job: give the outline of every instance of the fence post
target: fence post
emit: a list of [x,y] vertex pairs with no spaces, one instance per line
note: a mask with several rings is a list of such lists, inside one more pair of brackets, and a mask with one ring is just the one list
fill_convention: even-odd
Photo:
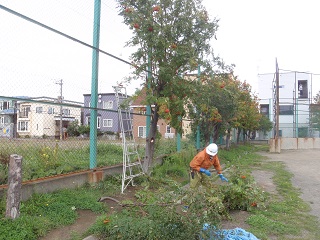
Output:
[[7,195],[6,210],[6,218],[16,219],[16,218],[20,216],[20,202],[21,198],[22,166],[22,157],[18,155],[14,154],[10,155],[9,166],[8,187]]

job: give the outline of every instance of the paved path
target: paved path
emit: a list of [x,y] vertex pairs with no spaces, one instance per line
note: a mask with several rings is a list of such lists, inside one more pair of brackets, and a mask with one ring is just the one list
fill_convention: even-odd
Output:
[[310,213],[316,216],[320,219],[320,150],[313,149],[315,150],[282,150],[280,154],[276,153],[268,153],[264,152],[259,154],[266,156],[272,161],[280,161],[284,162],[287,168],[290,172],[294,174],[292,181],[293,186],[300,189],[302,193],[301,197],[305,202],[309,203],[312,209]]

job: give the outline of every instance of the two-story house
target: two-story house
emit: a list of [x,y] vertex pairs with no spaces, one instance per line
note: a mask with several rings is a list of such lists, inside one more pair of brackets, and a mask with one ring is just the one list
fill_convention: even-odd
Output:
[[[279,137],[284,137],[288,138],[307,137],[311,134],[309,110],[309,105],[311,104],[312,96],[312,74],[301,72],[283,72],[279,74]],[[263,74],[258,76],[258,82],[260,109],[262,114],[266,115],[274,124],[275,120],[275,116],[276,84],[276,75],[272,73],[273,74]],[[266,136],[259,132],[258,139],[269,139],[274,137],[274,129]]]
[[18,105],[19,112],[17,116],[17,132],[20,137],[26,136],[33,137],[41,137],[46,136],[59,138],[61,133],[61,128],[67,128],[70,123],[76,120],[81,124],[81,115],[83,103],[65,100],[63,100],[61,105],[60,103],[61,101],[54,98],[44,97],[39,97],[37,98],[31,98],[24,101],[20,101]]
[[[145,139],[146,137],[146,107],[147,107],[144,101],[146,97],[146,92],[145,88],[143,88],[140,93],[138,97],[134,100],[131,106],[133,110],[133,134],[135,139]],[[166,123],[164,119],[159,119],[158,122],[158,130],[162,137],[167,138],[174,138],[175,136],[175,129]]]
[[[118,114],[118,109],[116,97],[116,93],[98,93],[97,114],[97,128],[100,132],[107,133],[111,133],[118,134],[121,132]],[[91,94],[84,94],[84,105],[85,107],[83,117],[83,125],[90,125],[90,118],[91,112],[90,114],[91,98]],[[120,98],[120,104],[123,100],[123,98]]]

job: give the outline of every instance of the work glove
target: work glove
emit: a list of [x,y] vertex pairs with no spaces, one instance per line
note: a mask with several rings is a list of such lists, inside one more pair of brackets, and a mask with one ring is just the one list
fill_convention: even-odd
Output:
[[202,168],[200,168],[200,172],[203,173],[205,173],[207,176],[211,176],[211,174],[209,170]]
[[219,174],[220,179],[223,181],[229,182],[228,181],[228,179],[227,178],[222,175],[224,174]]

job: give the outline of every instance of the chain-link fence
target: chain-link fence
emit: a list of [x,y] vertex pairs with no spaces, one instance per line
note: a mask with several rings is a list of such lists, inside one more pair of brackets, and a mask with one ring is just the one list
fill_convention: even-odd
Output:
[[[8,98],[0,99],[1,108],[0,113],[0,127],[1,131],[0,136],[0,155],[3,166],[0,180],[5,178],[5,166],[9,155],[16,154],[23,156],[23,179],[31,179],[75,171],[89,169],[90,153],[90,112],[92,109],[79,102],[65,101],[59,103],[60,99],[40,98],[42,99],[16,98]],[[98,109],[98,128],[96,141],[97,147],[97,156],[96,163],[97,167],[114,165],[122,163],[122,143],[120,134],[121,130],[117,110],[117,106],[109,101],[109,109]],[[143,154],[145,146],[143,139],[137,142],[138,150]],[[84,101],[88,105],[89,101]]]
[[[0,184],[6,177],[8,155],[17,154],[23,156],[23,176],[24,180],[80,170],[89,169],[91,143],[96,145],[97,152],[96,167],[105,166],[122,163],[122,147],[116,101],[113,87],[124,81],[131,74],[131,64],[128,60],[132,50],[124,47],[126,42],[130,37],[130,29],[122,22],[122,18],[118,14],[117,2],[113,0],[101,0],[99,60],[99,69],[98,76],[93,75],[93,53],[95,49],[91,44],[96,30],[94,22],[94,2],[82,0],[60,1],[40,1],[19,2],[3,0],[0,3],[0,29],[2,37],[0,43],[0,70],[1,74],[0,103]],[[90,116],[93,109],[89,99],[93,88],[97,88],[97,105],[95,109],[97,113],[97,136],[95,144],[90,137]],[[129,94],[133,94],[142,82],[132,82],[127,88]],[[144,152],[144,138],[137,138],[139,151]]]

